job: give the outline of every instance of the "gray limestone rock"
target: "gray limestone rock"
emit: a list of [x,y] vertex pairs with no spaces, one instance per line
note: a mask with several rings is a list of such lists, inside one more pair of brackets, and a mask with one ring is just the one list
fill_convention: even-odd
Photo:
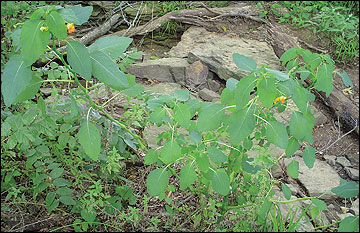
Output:
[[346,173],[352,180],[359,181],[359,170],[354,168],[345,167],[345,171]]
[[163,94],[167,94],[171,95],[174,92],[181,89],[181,85],[176,83],[169,83],[165,82],[163,83],[159,83],[155,85],[151,86],[144,86],[144,90],[147,91],[149,91],[153,93]]
[[351,164],[349,160],[342,156],[340,158],[339,156],[336,160],[336,162],[340,164],[340,165],[344,167],[348,167],[352,165]]
[[206,83],[209,71],[207,67],[200,61],[197,61],[192,64],[186,67],[185,72],[185,82],[188,89],[198,91],[200,86]]
[[357,199],[354,201],[353,200],[352,207],[352,208],[357,216],[359,216],[359,198]]
[[325,159],[327,163],[328,161],[328,164],[332,165],[330,166],[335,166],[336,162],[335,159],[336,161],[336,157],[331,155],[324,155],[324,159]]
[[348,160],[350,160],[350,162],[355,164],[359,164],[359,154],[349,154],[345,155]]
[[212,101],[216,99],[219,99],[220,97],[220,95],[211,90],[210,90],[206,88],[203,89],[199,91],[199,95],[203,100],[211,102]]
[[161,82],[185,82],[185,70],[189,63],[185,59],[177,58],[163,58],[155,60],[147,60],[142,63],[136,63],[130,65],[126,72],[140,78],[145,78],[150,79],[157,80]]

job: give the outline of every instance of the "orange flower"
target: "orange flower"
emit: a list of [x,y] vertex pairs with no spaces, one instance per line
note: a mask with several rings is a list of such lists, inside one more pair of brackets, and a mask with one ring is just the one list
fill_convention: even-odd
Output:
[[274,104],[278,102],[279,100],[283,105],[286,99],[287,98],[283,96],[279,96],[281,97],[277,97],[274,101]]
[[70,23],[72,24],[69,23],[66,25],[68,33],[70,34],[76,31],[75,30],[74,24]]

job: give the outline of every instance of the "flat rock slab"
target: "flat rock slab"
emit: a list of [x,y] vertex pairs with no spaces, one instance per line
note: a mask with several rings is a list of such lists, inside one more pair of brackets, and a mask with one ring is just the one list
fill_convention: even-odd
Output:
[[[289,159],[284,159],[286,160],[285,164],[288,165],[293,159],[299,162],[299,175],[298,179],[304,186],[307,190],[310,196],[318,196],[340,185],[340,177],[336,171],[328,164],[324,161],[321,161],[317,159],[315,160],[313,168],[308,168],[305,164],[302,157],[296,156]],[[338,196],[331,192],[329,192],[321,197],[321,199],[331,200],[337,198]]]
[[185,69],[189,64],[186,59],[178,58],[163,58],[155,60],[147,60],[141,63],[130,64],[130,67],[125,71],[139,78],[145,78],[153,80],[157,80],[161,82],[185,82]]
[[149,91],[156,94],[166,94],[170,95],[174,92],[181,89],[181,85],[176,83],[165,82],[163,83],[159,83],[155,85],[151,86],[144,86],[144,90],[147,91]]
[[199,60],[203,62],[209,69],[215,73],[222,79],[226,80],[231,77],[236,77],[240,78],[244,76],[237,74],[240,70],[235,64],[232,57],[233,53],[238,53],[245,56],[248,56],[254,59],[258,65],[264,64],[268,65],[270,69],[274,69],[279,70],[280,66],[280,63],[273,50],[266,42],[262,42],[255,40],[251,40],[240,38],[236,36],[231,36],[208,31],[201,27],[192,26],[188,30],[184,32],[179,43],[168,52],[170,57],[188,58],[188,62],[192,63]]

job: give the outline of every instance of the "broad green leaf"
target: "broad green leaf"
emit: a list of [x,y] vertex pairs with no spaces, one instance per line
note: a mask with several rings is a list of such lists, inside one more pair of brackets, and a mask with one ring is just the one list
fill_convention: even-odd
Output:
[[179,124],[181,126],[185,128],[188,128],[190,125],[190,111],[187,105],[185,104],[180,103],[179,105],[178,103],[174,109],[174,118]]
[[282,65],[296,57],[298,55],[296,51],[298,50],[295,48],[290,48],[281,55],[280,60],[281,61],[283,62]]
[[288,147],[287,145],[286,152],[286,157],[291,157],[291,155],[292,155],[297,151],[299,147],[299,143],[298,142],[295,138],[291,137],[289,140]]
[[79,5],[75,5],[77,6],[69,6],[64,8],[59,11],[64,20],[70,23],[74,23],[76,25],[81,25],[86,22],[87,22],[92,12],[93,8],[92,6],[82,7]]
[[47,182],[43,182],[39,184],[36,189],[36,192],[39,193],[43,191],[49,187],[50,185],[51,184]]
[[67,30],[64,19],[62,17],[59,13],[55,11],[51,11],[50,13],[46,15],[46,23],[49,29],[55,36],[56,37],[61,40],[65,40],[67,36]]
[[224,169],[220,169],[216,171],[215,171],[213,175],[212,181],[212,185],[216,193],[225,196],[230,192],[230,180],[227,174]]
[[277,84],[277,88],[287,96],[291,96],[294,95],[296,89],[299,85],[298,86],[297,82],[292,79],[288,79],[288,80],[282,82],[278,82]]
[[280,71],[276,70],[272,70],[272,69],[265,68],[266,71],[269,72],[275,76],[273,77],[280,81],[284,81],[289,80],[289,75]]
[[74,95],[69,95],[71,102],[71,112],[70,116],[73,118],[78,116],[79,114],[79,108],[75,99],[73,96]]
[[46,115],[46,108],[44,100],[40,95],[38,99],[37,105],[40,111],[40,113],[43,114],[41,115],[45,117]]
[[147,153],[144,158],[144,164],[146,165],[150,165],[158,161],[158,156],[159,156],[156,150],[152,149],[149,149]]
[[59,206],[59,200],[54,200],[50,206],[48,206],[48,212],[50,213],[51,212]]
[[46,200],[46,206],[49,208],[55,199],[56,194],[53,192],[49,192],[46,197],[45,202]]
[[242,109],[249,101],[250,97],[250,93],[254,88],[256,84],[257,79],[255,76],[251,75],[249,76],[243,77],[238,83],[235,90],[235,102],[238,110]]
[[73,190],[66,187],[60,187],[62,188],[58,188],[56,191],[56,193],[60,195],[61,196],[66,196],[70,195],[73,191]]
[[38,91],[43,81],[40,77],[36,76],[32,76],[32,77],[29,84],[19,93],[15,101],[15,103],[22,102],[26,100],[32,99]]
[[45,12],[44,8],[40,8],[36,10],[35,10],[30,17],[30,19],[41,19],[41,17],[45,14],[46,10]]
[[70,187],[71,185],[68,181],[63,178],[56,178],[58,179],[54,179],[52,183],[56,186],[68,186]]
[[108,55],[113,59],[118,58],[123,55],[123,54],[129,46],[133,40],[133,39],[126,37],[112,36],[108,36],[99,39],[94,42],[88,49],[89,49],[89,53],[91,53],[95,51],[99,51],[103,52]]
[[4,102],[6,106],[10,106],[10,105],[15,103],[22,91],[24,91],[31,82],[32,78],[32,74],[29,66],[26,67],[24,62],[22,60],[20,55],[13,55],[10,59],[6,64],[1,78],[2,82],[1,91],[4,98]]
[[314,88],[315,88],[320,91],[324,91],[326,93],[326,97],[328,97],[332,91],[333,89],[333,83],[332,78],[333,80],[332,74],[334,67],[335,66],[331,65],[325,63],[323,64],[322,64],[317,73],[316,78],[316,82]]
[[315,206],[316,207],[313,207],[310,211],[310,215],[312,219],[315,219],[320,213],[320,212],[319,208]]
[[249,194],[253,196],[256,196],[259,192],[259,187],[255,185],[251,185],[249,189]]
[[187,105],[188,105],[190,112],[190,117],[191,117],[195,116],[196,112],[200,106],[200,104],[199,100],[195,99],[190,99],[184,103]]
[[305,62],[311,66],[311,69],[314,69],[319,66],[322,60],[321,56],[318,54],[311,53],[309,50],[305,50],[301,53],[303,53],[303,58]]
[[98,130],[95,125],[88,121],[86,121],[81,124],[81,127],[77,136],[79,140],[79,142],[84,149],[86,154],[93,160],[97,161],[100,152],[101,140],[100,132]]
[[249,57],[242,55],[241,55],[237,53],[232,54],[234,62],[240,69],[249,71],[253,71],[255,70],[257,65],[256,62],[256,61]]
[[198,123],[198,131],[201,132],[207,131],[214,130],[220,127],[222,121],[225,114],[225,112],[224,107],[220,104],[215,103],[211,103],[206,106],[201,108],[201,110],[199,114]]
[[90,210],[86,209],[82,209],[80,213],[82,218],[87,222],[91,222],[90,223],[94,221],[96,217],[96,213],[93,208],[90,207]]
[[92,67],[92,73],[95,78],[109,86],[119,91],[120,91],[129,87],[129,85],[126,77],[124,73],[118,69],[117,65],[116,65],[108,55],[104,53],[99,51],[96,51],[90,54],[90,55]]
[[345,218],[344,218],[339,225],[338,232],[359,232],[359,216],[349,216]]
[[67,58],[69,63],[73,70],[88,81],[92,80],[91,79],[92,67],[89,53],[85,46],[82,44],[76,41],[69,41],[67,44]]
[[136,83],[135,78],[136,77],[130,74],[126,74],[126,78],[127,78],[129,84],[129,88],[128,88],[124,90],[122,92],[131,97],[134,97],[140,94],[144,89],[145,88],[141,85]]
[[315,204],[319,209],[320,210],[326,210],[327,208],[327,206],[325,202],[319,199],[312,199],[313,204]]
[[257,88],[257,92],[259,96],[259,98],[261,102],[265,108],[269,108],[272,106],[273,102],[277,96],[277,90],[275,85],[275,81],[271,78],[262,78],[258,84]]
[[49,174],[52,179],[58,178],[59,177],[63,174],[64,170],[64,168],[55,168],[49,173],[51,174]]
[[297,111],[293,111],[289,126],[290,132],[291,135],[295,138],[300,141],[306,140],[310,143],[313,143],[312,132],[312,126],[310,122],[303,116],[303,114]]
[[211,160],[216,163],[222,163],[227,161],[227,156],[221,151],[215,147],[210,146],[210,147],[207,148],[207,151]]
[[201,171],[205,173],[206,172],[209,170],[210,165],[208,157],[208,155],[203,153],[201,153],[196,157],[196,161],[197,165]]
[[281,184],[282,190],[282,191],[284,194],[286,199],[289,200],[290,200],[291,196],[291,192],[290,188],[285,184],[283,183]]
[[190,164],[186,164],[181,168],[180,175],[180,190],[184,190],[196,181],[196,173],[193,166]]
[[230,117],[229,123],[229,127],[230,141],[232,145],[236,145],[238,144],[244,139],[252,133],[255,127],[255,119],[254,114],[255,106],[254,104],[249,107],[241,110],[232,114]]
[[193,143],[198,144],[201,142],[202,138],[201,134],[199,132],[195,131],[191,131],[190,134],[190,139]]
[[234,99],[234,91],[229,90],[231,89],[225,88],[224,88],[221,94],[221,102],[225,107],[225,105],[229,105],[231,100],[233,102],[232,100]]
[[307,107],[307,94],[304,88],[302,87],[297,87],[294,94],[293,99],[296,105],[303,114],[306,111]]
[[262,169],[261,168],[259,165],[257,165],[254,166],[248,162],[251,162],[252,158],[247,158],[249,159],[242,159],[241,164],[242,169],[246,172],[248,173],[255,174]]
[[147,190],[150,196],[158,196],[163,193],[166,188],[168,184],[168,180],[170,176],[169,172],[165,169],[161,168],[162,169],[156,169],[151,171],[147,178],[146,184]]
[[342,79],[345,85],[345,86],[353,88],[353,84],[350,78],[346,72],[345,70],[343,73],[337,72],[337,73]]
[[23,25],[21,29],[20,42],[21,53],[23,61],[25,66],[28,66],[35,62],[43,53],[45,49],[49,42],[50,35],[49,31],[41,31],[40,28],[45,25],[43,20],[34,19],[32,20],[26,20]]
[[230,78],[226,80],[226,88],[232,91],[236,89],[237,84],[239,81],[233,78]]
[[189,99],[190,95],[188,90],[186,89],[180,89],[182,90],[178,90],[173,93],[174,96],[177,100],[182,101],[187,101]]
[[268,122],[270,123],[266,125],[266,133],[265,133],[268,140],[270,142],[274,144],[283,149],[287,149],[286,148],[288,144],[288,135],[285,127],[284,124],[275,120],[271,121]]
[[306,147],[303,152],[303,159],[305,163],[308,168],[312,168],[314,164],[315,160],[315,150],[314,148],[310,146],[306,146]]
[[160,124],[162,122],[163,118],[166,114],[166,109],[161,107],[160,107],[156,109],[155,110],[155,111],[150,114],[149,117],[149,121],[156,124]]
[[59,201],[66,205],[74,205],[77,203],[69,196],[61,196],[59,199]]
[[171,140],[167,142],[161,150],[159,158],[165,165],[167,165],[174,162],[181,157],[181,149],[177,142],[172,140]]
[[332,191],[332,192],[341,197],[346,198],[351,198],[357,196],[359,192],[359,184],[356,183],[352,181],[346,183],[336,187],[330,190]]
[[287,167],[286,169],[288,174],[289,174],[292,178],[297,179],[299,174],[299,162],[295,160],[293,160]]

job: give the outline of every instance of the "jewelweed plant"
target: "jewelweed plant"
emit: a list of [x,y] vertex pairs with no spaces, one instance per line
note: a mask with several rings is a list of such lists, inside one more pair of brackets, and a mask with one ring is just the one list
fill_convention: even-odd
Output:
[[[111,195],[104,191],[112,188],[102,181],[109,179],[131,183],[121,175],[124,159],[134,159],[131,151],[147,153],[143,162],[154,167],[146,179],[147,192],[152,197],[158,196],[161,201],[166,201],[165,209],[172,215],[185,210],[174,203],[171,193],[187,190],[199,196],[201,207],[193,217],[195,222],[205,221],[209,224],[220,224],[230,212],[240,219],[234,230],[264,229],[281,230],[296,228],[299,220],[291,218],[291,225],[286,226],[280,219],[276,219],[271,207],[304,200],[311,200],[313,207],[311,212],[314,219],[327,206],[319,197],[307,197],[291,200],[291,193],[285,183],[281,186],[287,201],[272,200],[273,186],[277,183],[269,175],[269,169],[285,156],[291,158],[302,142],[313,144],[312,131],[315,121],[308,104],[315,100],[312,89],[325,92],[328,97],[331,92],[334,63],[329,55],[320,55],[301,48],[293,48],[285,52],[280,59],[287,69],[284,73],[256,63],[253,59],[239,54],[233,54],[234,63],[247,74],[239,80],[232,78],[228,79],[219,103],[203,102],[191,98],[188,90],[179,90],[170,95],[148,96],[142,94],[143,87],[135,82],[135,77],[124,73],[115,62],[121,62],[132,39],[124,37],[110,36],[98,40],[88,47],[76,41],[67,40],[67,33],[88,20],[93,7],[70,6],[65,8],[58,6],[46,6],[37,9],[22,25],[19,39],[20,50],[10,57],[4,68],[1,87],[3,100],[7,108],[22,104],[26,111],[17,115],[7,110],[2,112],[1,139],[2,159],[14,166],[1,171],[2,192],[7,191],[6,201],[12,200],[14,204],[25,202],[24,193],[31,193],[35,203],[42,199],[42,204],[50,213],[62,205],[71,207],[70,213],[79,214],[81,218],[76,218],[71,225],[77,231],[85,231],[99,224],[121,230],[117,227],[98,221],[101,214],[113,215],[120,212],[117,218],[137,226],[141,220],[140,208],[129,206],[130,215],[121,212],[125,205],[136,204],[136,196],[133,189],[127,185],[117,185]],[[115,119],[103,109],[110,100],[100,105],[89,96],[89,91],[99,88],[102,84],[126,94],[131,98],[143,99],[146,107],[134,108],[134,114],[126,114],[127,123]],[[68,75],[66,80],[43,80],[36,69],[32,70],[32,64],[46,52],[50,38],[53,45],[50,49],[61,62]],[[37,93],[43,82],[55,82],[76,83],[78,88],[68,88],[69,96],[49,104],[39,95],[35,107],[31,100]],[[147,148],[146,143],[130,126],[129,119],[135,120],[134,127],[150,122],[159,126],[167,125],[170,129],[157,137],[158,141],[164,143],[158,148]],[[284,111],[290,98],[296,103],[289,125],[285,125],[275,119],[271,110]],[[358,183],[346,182],[330,191],[344,198],[350,198],[358,195]],[[340,223],[339,230],[357,230],[359,216],[351,216],[332,224]],[[312,169],[315,159],[315,149],[308,144],[303,153],[305,165]],[[287,166],[287,171],[294,179],[298,177],[299,163],[294,160]],[[282,155],[273,155],[265,152],[271,144],[286,150]],[[66,60],[56,47],[55,38],[66,42]],[[110,150],[104,152],[104,143],[102,139],[107,137],[111,123],[114,127],[109,144]],[[313,84],[307,88],[302,87],[301,80],[309,78]],[[32,183],[24,187],[17,184],[28,177]],[[178,180],[179,185],[169,184],[171,175]],[[259,151],[256,157],[249,157],[249,150]],[[158,219],[153,217],[152,224],[157,229]],[[79,76],[87,81],[84,86],[79,83]],[[140,115],[149,115],[148,120],[142,121]],[[87,86],[94,78],[99,84]],[[90,185],[85,185],[78,179],[86,179]],[[143,202],[148,203],[146,195]]]

